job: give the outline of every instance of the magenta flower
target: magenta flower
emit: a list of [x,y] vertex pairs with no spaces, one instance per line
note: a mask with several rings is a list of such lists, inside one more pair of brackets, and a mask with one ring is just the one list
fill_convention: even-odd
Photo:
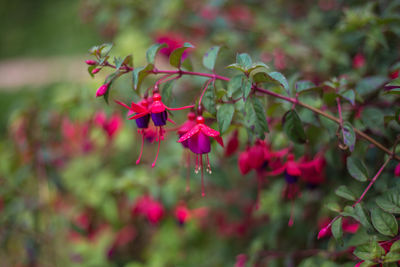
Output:
[[202,192],[202,196],[205,196],[204,189],[203,164],[203,154],[206,154],[207,165],[206,170],[207,172],[211,173],[211,169],[208,156],[207,154],[211,151],[210,137],[215,139],[222,147],[224,146],[223,141],[218,131],[212,129],[206,125],[203,117],[199,115],[196,119],[196,125],[192,128],[178,140],[179,144],[185,141],[188,141],[188,146],[191,151],[196,154],[196,166],[195,171],[197,174],[199,170],[201,170]]
[[132,212],[133,215],[140,215],[145,216],[150,223],[156,224],[161,220],[164,215],[164,208],[162,204],[154,199],[150,196],[143,196],[138,199],[133,207]]
[[182,226],[189,220],[190,216],[190,212],[189,210],[184,203],[180,203],[175,209],[174,214],[176,219],[179,224],[180,225]]
[[[179,136],[180,138],[196,125],[196,116],[194,112],[189,112],[187,116],[187,120],[180,126],[177,132]],[[181,142],[184,148],[188,148],[188,140],[184,140],[186,141]]]

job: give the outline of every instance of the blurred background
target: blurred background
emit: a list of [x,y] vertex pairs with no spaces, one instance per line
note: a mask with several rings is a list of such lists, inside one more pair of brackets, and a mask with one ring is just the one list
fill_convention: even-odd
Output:
[[[237,125],[231,125],[223,140],[240,143],[232,152],[214,146],[210,157],[213,173],[206,176],[206,199],[200,196],[200,178],[193,172],[194,166],[186,168],[187,153],[177,142],[177,135],[170,132],[162,146],[156,168],[152,169],[150,165],[155,155],[154,133],[147,136],[141,166],[135,164],[140,148],[140,138],[132,121],[126,120],[125,112],[112,101],[107,105],[94,94],[111,70],[103,69],[93,79],[89,74],[84,60],[91,59],[88,51],[92,46],[110,42],[115,43],[111,55],[122,57],[133,54],[134,67],[145,65],[145,52],[151,44],[166,42],[171,50],[189,42],[197,46],[188,56],[194,69],[201,69],[201,56],[213,45],[224,46],[217,63],[217,73],[230,76],[232,72],[223,67],[234,62],[237,51],[249,53],[255,61],[261,61],[287,76],[291,89],[297,80],[306,79],[319,84],[334,77],[345,76],[349,88],[356,88],[358,97],[367,102],[373,100],[380,85],[398,76],[399,63],[400,1],[322,0],[292,1],[162,0],[1,0],[0,5],[0,199],[0,266],[34,267],[39,266],[124,266],[128,267],[167,266],[354,266],[354,257],[345,253],[332,257],[320,255],[321,251],[333,249],[328,239],[316,241],[317,229],[333,214],[325,205],[334,206],[341,202],[330,189],[346,180],[341,159],[335,149],[326,148],[327,175],[311,189],[304,184],[302,197],[293,202],[282,196],[286,184],[282,177],[264,180],[259,210],[255,208],[257,193],[256,173],[244,177],[239,173],[237,151],[246,149],[247,133]],[[321,132],[310,111],[302,110],[299,115],[306,124],[311,147],[296,147],[296,157],[305,153],[316,154],[335,134],[335,130],[326,121]],[[172,96],[168,100],[171,106],[187,105],[199,91],[204,80],[186,77],[174,85]],[[113,84],[111,98],[128,102],[139,98],[131,89],[131,75],[126,75]],[[281,131],[279,119],[271,122],[278,128],[267,137],[275,149],[282,149],[291,144]],[[269,118],[279,117],[289,104],[270,101],[267,111]],[[376,133],[384,144],[392,140],[399,128],[394,125],[385,132]],[[373,168],[381,152],[372,148],[367,155]],[[168,50],[158,56],[156,65],[167,68]],[[387,175],[377,187],[384,192],[390,185]],[[293,204],[295,223],[290,229],[287,224]],[[174,118],[179,124],[186,120],[186,114],[177,112]],[[307,98],[308,103],[321,108],[321,99]],[[355,126],[368,131],[368,123],[360,122]],[[354,118],[354,110],[346,109],[344,115]],[[186,180],[189,175],[191,191],[186,193]],[[324,101],[331,104],[335,99],[326,94]],[[144,85],[149,87],[155,80],[151,77]]]

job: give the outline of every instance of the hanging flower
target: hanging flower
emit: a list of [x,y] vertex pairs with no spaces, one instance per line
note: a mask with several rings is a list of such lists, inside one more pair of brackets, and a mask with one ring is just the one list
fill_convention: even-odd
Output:
[[147,196],[143,196],[138,199],[133,207],[132,212],[133,215],[141,215],[145,216],[150,223],[156,224],[161,220],[164,215],[164,208],[162,204],[151,197],[146,195]]
[[182,226],[189,220],[190,216],[190,211],[186,206],[184,203],[180,203],[175,209],[174,214],[176,219],[179,224],[180,225]]
[[206,125],[203,116],[197,116],[196,121],[196,125],[192,128],[178,140],[179,144],[187,140],[189,149],[196,154],[196,163],[195,172],[197,173],[201,170],[202,192],[202,196],[205,196],[204,189],[203,163],[203,154],[206,154],[206,158],[207,162],[206,171],[211,173],[211,168],[210,166],[208,154],[211,150],[210,137],[215,139],[222,147],[224,146],[223,141],[218,131],[212,129]]

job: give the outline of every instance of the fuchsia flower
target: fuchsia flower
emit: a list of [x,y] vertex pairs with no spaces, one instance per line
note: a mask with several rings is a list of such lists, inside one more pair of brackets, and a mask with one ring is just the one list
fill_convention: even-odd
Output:
[[163,205],[159,202],[155,200],[150,196],[143,196],[138,199],[133,207],[132,212],[133,215],[141,215],[145,216],[150,223],[156,224],[161,220],[164,215],[164,209]]
[[189,209],[188,209],[184,203],[180,203],[175,209],[174,214],[177,221],[181,226],[185,224],[190,218],[191,217]]
[[[319,239],[332,236],[331,227],[330,223],[333,220],[328,217],[325,217],[318,223],[320,231],[319,231],[317,239],[318,238]],[[345,217],[342,221],[342,229],[344,233],[348,233],[352,234],[356,233],[359,228],[360,224],[356,221]]]
[[103,129],[106,133],[109,139],[111,140],[119,130],[121,128],[122,122],[120,116],[116,114],[112,115],[108,120],[104,112],[99,112],[95,114],[94,121],[95,124]]
[[356,69],[362,68],[365,64],[365,60],[366,62],[364,55],[362,53],[358,53],[354,56],[353,61],[353,68]]
[[211,150],[210,137],[215,139],[222,147],[224,146],[223,141],[218,131],[212,129],[205,124],[205,119],[201,116],[197,116],[196,123],[187,133],[180,137],[179,141],[177,142],[181,143],[188,140],[188,146],[191,151],[196,154],[196,164],[195,171],[197,174],[200,169],[201,171],[202,192],[202,196],[205,196],[204,189],[203,164],[203,154],[206,154],[206,158],[207,162],[206,171],[211,173],[211,167],[209,161],[208,154]]
[[305,159],[301,160],[299,165],[301,172],[301,174],[300,179],[306,183],[311,187],[313,187],[317,186],[321,184],[326,180],[325,175],[324,168],[326,164],[326,162],[325,158],[321,155],[317,155],[313,160],[307,161]]
[[238,133],[237,129],[232,135],[228,141],[227,144],[225,151],[225,156],[228,157],[232,156],[237,150],[239,146]]
[[[187,120],[180,126],[177,132],[179,136],[180,138],[196,125],[196,116],[194,112],[189,112],[187,116]],[[182,146],[185,148],[189,148],[188,144],[188,140],[184,140],[186,141],[181,142]]]
[[247,256],[244,254],[240,254],[236,256],[236,262],[234,267],[245,267],[246,265],[247,260]]
[[88,65],[98,65],[97,61],[93,60],[87,60],[84,62]]
[[395,167],[394,175],[398,177],[400,177],[400,163],[396,165],[398,166]]
[[175,124],[172,120],[168,118],[167,110],[180,110],[189,108],[193,108],[193,105],[176,108],[170,108],[165,105],[162,101],[161,95],[157,92],[154,92],[152,98],[152,102],[149,106],[147,99],[142,99],[142,101],[137,104],[132,102],[130,107],[119,101],[115,102],[123,106],[129,110],[131,114],[136,114],[128,119],[135,119],[137,124],[138,128],[143,130],[138,132],[142,135],[142,140],[141,151],[138,159],[136,164],[139,164],[143,150],[144,134],[143,129],[149,128],[148,127],[150,116],[155,126],[159,127],[157,136],[158,144],[157,153],[154,161],[151,166],[154,167],[156,163],[158,157],[160,146],[160,142],[164,139],[164,135],[165,131],[162,126],[166,125],[167,120]]
[[[156,38],[156,42],[162,44],[164,43],[168,46],[161,49],[160,52],[161,53],[168,57],[169,57],[172,52],[173,51],[178,48],[183,47],[183,46],[185,42],[183,37],[177,33],[171,32],[167,32],[165,33],[159,34]],[[182,60],[184,60],[187,56],[187,52],[185,51],[182,56]]]

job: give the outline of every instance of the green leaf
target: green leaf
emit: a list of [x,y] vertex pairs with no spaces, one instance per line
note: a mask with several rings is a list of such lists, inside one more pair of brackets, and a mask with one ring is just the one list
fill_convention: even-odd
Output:
[[368,171],[365,165],[359,158],[355,157],[347,157],[346,161],[347,169],[352,177],[359,181],[363,182],[367,181],[368,177]]
[[203,57],[203,64],[206,68],[210,70],[214,70],[214,68],[217,56],[220,49],[220,46],[213,46],[215,47],[211,47],[208,51]]
[[365,96],[369,94],[373,93],[379,89],[387,80],[387,78],[383,76],[373,76],[362,79],[358,82],[356,86],[356,92],[362,96]]
[[165,83],[164,84],[161,91],[161,95],[163,103],[165,103],[167,106],[171,104],[172,96],[172,90],[174,82],[174,80],[171,80]]
[[246,77],[242,74],[239,74],[230,79],[227,86],[227,95],[228,97],[232,97],[240,88],[241,90],[242,83],[242,79]]
[[374,260],[378,259],[385,254],[385,250],[381,247],[379,246],[378,242],[374,241],[373,241],[368,244],[361,245],[356,248],[353,253],[354,255],[363,260]]
[[247,78],[246,77],[242,79],[242,87],[241,85],[243,95],[243,99],[246,100],[248,97],[251,91],[252,85],[251,81]]
[[367,107],[363,109],[361,114],[361,118],[363,122],[368,128],[382,130],[384,126],[384,114],[380,109],[372,107]]
[[265,115],[265,111],[263,106],[261,102],[258,98],[255,97],[251,100],[253,101],[253,105],[256,115],[257,126],[256,129],[258,136],[262,139],[264,139],[264,135],[267,131],[268,134],[269,130],[268,123]]
[[336,189],[335,194],[348,200],[349,200],[353,201],[357,199],[356,198],[355,194],[346,186],[345,185],[341,185],[340,187]]
[[332,234],[337,241],[341,246],[343,245],[343,241],[342,239],[343,235],[342,224],[342,217],[338,217],[340,218],[333,222],[331,228]]
[[92,65],[90,66],[88,66],[88,71],[91,77],[92,77],[93,79],[94,75],[92,72],[94,69],[98,67],[99,66]]
[[251,68],[252,62],[251,58],[248,54],[244,53],[240,53],[242,54],[237,54],[236,61],[236,63],[244,69],[247,70],[250,68]]
[[348,101],[354,106],[355,104],[355,92],[352,90],[346,90],[346,91],[339,93],[339,96]]
[[296,84],[295,89],[296,87],[296,92],[301,94],[302,93],[309,91],[315,90],[316,89],[320,89],[320,88],[316,86],[313,82],[309,81],[297,81]]
[[135,90],[139,90],[142,83],[146,76],[148,76],[152,70],[153,70],[154,66],[153,64],[149,64],[145,67],[137,67],[133,70],[132,74],[133,86]]
[[225,132],[229,127],[231,123],[235,109],[233,104],[222,104],[217,111],[217,119],[219,127],[220,132],[221,134]]
[[397,192],[390,191],[385,194],[385,195],[380,197],[376,199],[376,204],[381,208],[387,212],[391,213],[400,214],[400,194]]
[[270,72],[268,75],[275,81],[277,82],[284,88],[288,95],[290,95],[288,82],[287,81],[284,75],[279,72]]
[[232,63],[234,64],[231,64],[224,68],[231,69],[233,69],[238,70],[242,72],[246,72],[246,69],[242,67],[242,66],[237,63]]
[[358,204],[355,205],[354,209],[355,215],[356,213],[357,219],[355,220],[358,220],[367,230],[368,231],[373,231],[373,228],[362,206],[359,202]]
[[298,143],[305,143],[306,141],[306,137],[301,120],[295,110],[289,110],[283,117],[282,123],[283,125],[283,129],[286,134],[293,142]]
[[390,90],[398,88],[400,88],[400,78],[397,78],[388,83],[384,86],[386,88],[384,89]]
[[384,211],[378,208],[372,208],[371,211],[371,215],[372,223],[376,230],[380,233],[384,235],[390,236],[394,236],[397,235],[398,231],[398,226],[396,218],[391,214]]
[[[383,261],[384,263],[388,263],[400,261],[400,253],[396,252],[389,252],[384,256]],[[393,266],[397,267],[399,265],[395,264]]]
[[393,243],[390,249],[390,252],[395,252],[400,253],[400,240],[397,240],[397,241]]
[[396,89],[392,89],[385,92],[384,95],[390,94],[399,95],[400,95],[400,88],[394,88]]
[[185,59],[182,63],[181,68],[186,70],[189,71],[193,71],[193,66],[191,61],[189,57]]
[[249,76],[255,83],[270,82],[276,82],[269,76],[268,72],[268,68],[263,67],[259,67],[259,68],[252,69]]
[[147,63],[154,64],[155,60],[155,58],[160,49],[161,49],[168,46],[164,43],[162,44],[156,43],[158,44],[153,44],[146,52]]
[[216,108],[215,90],[214,89],[212,84],[209,84],[209,85],[204,94],[202,101],[202,103],[205,108],[210,114],[215,115],[217,111]]
[[107,78],[105,80],[104,84],[109,83],[108,89],[106,93],[103,96],[104,99],[107,104],[109,103],[108,98],[109,98],[109,94],[111,90],[111,87],[114,81],[120,76],[120,73],[117,69],[117,71],[107,76]]
[[248,70],[248,72],[251,72],[256,69],[261,68],[265,69],[269,69],[269,68],[265,63],[261,62],[255,62],[255,64],[254,62]]
[[343,123],[343,131],[342,129],[343,139],[344,143],[348,146],[350,151],[353,151],[354,149],[355,144],[356,140],[356,136],[352,125],[348,122],[347,121]]
[[181,65],[182,61],[182,56],[185,51],[189,48],[194,48],[194,46],[193,45],[189,43],[185,43],[183,46],[183,47],[178,48],[173,51],[172,52],[169,58],[170,64],[170,65],[175,67],[179,69]]

